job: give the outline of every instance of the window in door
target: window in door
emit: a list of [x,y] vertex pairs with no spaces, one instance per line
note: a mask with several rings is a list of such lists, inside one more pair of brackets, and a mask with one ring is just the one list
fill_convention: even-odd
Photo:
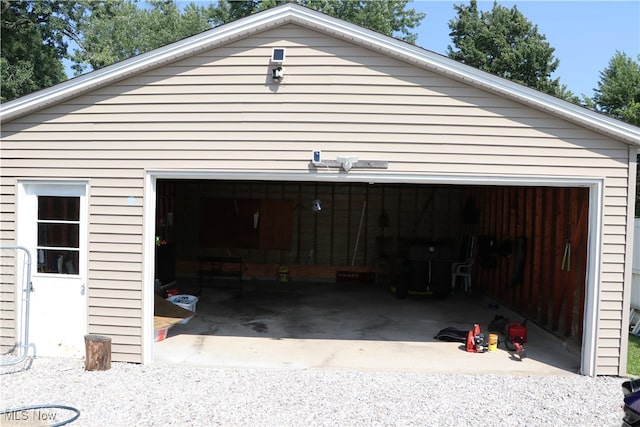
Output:
[[80,197],[38,196],[37,239],[37,256],[38,272],[57,274],[78,274],[80,243]]

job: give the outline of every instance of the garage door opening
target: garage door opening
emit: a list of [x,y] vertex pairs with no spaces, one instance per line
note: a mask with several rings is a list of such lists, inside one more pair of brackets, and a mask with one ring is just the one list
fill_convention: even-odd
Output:
[[[585,187],[560,187],[292,182],[193,180],[158,180],[156,191],[156,278],[164,291],[171,288],[199,296],[195,317],[187,324],[174,327],[168,335],[207,334],[198,320],[210,309],[218,330],[208,330],[210,336],[234,335],[246,338],[266,337],[272,340],[284,338],[257,317],[253,321],[238,314],[246,302],[265,311],[272,309],[295,311],[301,300],[319,298],[326,309],[299,317],[298,325],[308,329],[308,339],[339,340],[345,331],[366,328],[345,323],[363,302],[392,311],[378,310],[373,316],[381,320],[395,319],[396,327],[384,332],[378,340],[404,342],[415,332],[406,324],[421,325],[438,309],[457,314],[457,324],[489,321],[495,303],[515,320],[527,319],[531,328],[538,328],[577,353],[582,344],[587,254],[589,189]],[[462,277],[453,281],[456,294],[452,295],[452,264],[472,259],[470,280],[472,295],[465,294]],[[330,328],[314,319],[337,319],[345,328]],[[432,342],[432,334],[418,327],[422,341],[414,337],[413,342]],[[374,338],[361,333],[363,342]],[[396,312],[409,317],[394,318]],[[210,262],[223,263],[212,268]]]

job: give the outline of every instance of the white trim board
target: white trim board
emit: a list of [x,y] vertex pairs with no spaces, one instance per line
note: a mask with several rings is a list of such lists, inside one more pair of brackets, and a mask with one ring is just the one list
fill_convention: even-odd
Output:
[[292,181],[353,182],[386,183],[426,184],[489,185],[505,186],[509,185],[571,187],[589,187],[589,198],[588,240],[585,302],[580,372],[584,375],[594,376],[596,369],[597,324],[599,305],[598,297],[600,288],[599,278],[600,272],[602,221],[603,181],[597,178],[591,179],[582,178],[550,179],[507,177],[477,177],[455,176],[395,175],[376,176],[375,174],[359,175],[346,175],[352,179],[345,179],[345,174],[334,174],[321,176],[304,173],[283,174],[261,173],[240,173],[176,171],[146,171],[145,178],[144,234],[143,299],[143,350],[142,357],[143,363],[151,363],[153,359],[153,344],[154,340],[153,321],[154,262],[156,184],[158,179],[246,180],[271,181]]

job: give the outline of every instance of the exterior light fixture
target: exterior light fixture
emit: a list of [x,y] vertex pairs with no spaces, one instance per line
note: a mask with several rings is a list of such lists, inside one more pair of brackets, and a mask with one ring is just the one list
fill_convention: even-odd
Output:
[[349,171],[354,164],[358,162],[358,157],[352,156],[344,157],[340,156],[336,158],[339,164],[340,163],[343,169],[347,172]]
[[283,80],[284,76],[284,71],[283,67],[279,66],[277,67],[272,69],[272,79],[276,82],[280,82]]
[[272,53],[270,60],[274,66],[271,70],[271,76],[273,81],[277,83],[281,82],[284,77],[284,69],[282,66],[285,60],[286,56],[286,48],[273,48]]

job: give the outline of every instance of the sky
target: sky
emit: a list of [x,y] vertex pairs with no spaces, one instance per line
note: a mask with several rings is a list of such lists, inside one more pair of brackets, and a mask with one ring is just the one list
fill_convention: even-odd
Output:
[[[604,70],[617,51],[623,52],[637,61],[640,54],[640,0],[614,1],[595,1],[575,0],[571,1],[530,0],[526,1],[498,1],[498,4],[511,8],[515,6],[530,22],[538,27],[538,33],[546,36],[547,41],[555,50],[554,55],[559,61],[559,65],[552,78],[560,78],[560,82],[578,96],[584,95],[592,97],[600,79],[600,72]],[[457,16],[453,4],[469,4],[468,0],[449,1],[441,0],[418,0],[410,3],[410,7],[427,14],[419,28],[413,31],[418,34],[417,45],[440,54],[447,55],[447,46],[452,45],[448,23]],[[490,11],[493,5],[493,0],[478,1],[479,10]]]

